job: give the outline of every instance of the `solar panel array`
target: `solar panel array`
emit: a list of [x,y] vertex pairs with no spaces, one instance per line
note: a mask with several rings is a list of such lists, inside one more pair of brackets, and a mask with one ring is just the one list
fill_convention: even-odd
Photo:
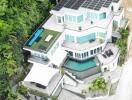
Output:
[[86,8],[92,9],[95,10],[100,10],[101,7],[109,7],[110,3],[111,5],[112,0],[86,0],[81,7]]
[[112,0],[112,2],[118,3],[119,0]]
[[76,10],[80,8],[78,7],[80,7],[96,10],[100,10],[101,7],[106,7],[107,9],[112,2],[116,2],[116,3],[120,0],[61,0],[59,4],[54,8],[52,9],[55,10],[59,11],[62,7],[74,9]]
[[67,3],[69,3],[67,2],[71,0],[61,0],[58,5],[56,5],[53,9],[53,10],[57,10],[58,11]]

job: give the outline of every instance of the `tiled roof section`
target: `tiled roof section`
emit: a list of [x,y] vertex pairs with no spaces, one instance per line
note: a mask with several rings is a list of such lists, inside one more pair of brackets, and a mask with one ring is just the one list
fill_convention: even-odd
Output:
[[87,9],[100,10],[102,6],[103,7],[106,7],[107,9],[112,2],[117,3],[118,3],[119,0],[61,0],[58,5],[57,5],[52,9],[58,11],[62,8],[65,7],[66,8],[78,10],[80,7],[87,8]]

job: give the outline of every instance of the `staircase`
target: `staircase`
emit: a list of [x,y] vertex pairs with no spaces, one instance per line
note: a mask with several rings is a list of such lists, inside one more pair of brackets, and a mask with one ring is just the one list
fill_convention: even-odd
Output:
[[76,78],[76,76],[71,73],[67,71],[65,71],[67,76],[71,77],[73,80],[81,84],[85,83],[84,82]]

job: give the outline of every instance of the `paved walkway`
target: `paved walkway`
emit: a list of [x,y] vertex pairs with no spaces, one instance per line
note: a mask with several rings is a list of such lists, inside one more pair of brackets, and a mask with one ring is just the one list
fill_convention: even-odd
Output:
[[121,78],[119,82],[119,84],[117,88],[115,100],[132,100],[132,65],[131,67],[132,63],[132,58],[130,58],[125,64],[123,67],[123,70]]
[[64,89],[63,88],[58,98],[58,100],[85,100],[85,99],[71,92]]

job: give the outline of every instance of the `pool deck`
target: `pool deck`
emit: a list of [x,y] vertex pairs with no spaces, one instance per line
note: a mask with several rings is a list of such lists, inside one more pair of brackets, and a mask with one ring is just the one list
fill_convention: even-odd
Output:
[[[43,33],[40,35],[38,39],[34,42],[32,46],[28,46],[29,41],[31,41],[31,40],[33,36],[33,34],[27,42],[26,41],[25,48],[33,50],[37,51],[35,50],[40,51],[41,51],[45,53],[49,52],[48,51],[59,37],[61,34],[61,32],[53,31],[48,29],[44,29]],[[46,40],[46,39],[50,34],[52,37],[48,42],[44,40]],[[43,49],[41,48],[45,48],[45,50]]]

